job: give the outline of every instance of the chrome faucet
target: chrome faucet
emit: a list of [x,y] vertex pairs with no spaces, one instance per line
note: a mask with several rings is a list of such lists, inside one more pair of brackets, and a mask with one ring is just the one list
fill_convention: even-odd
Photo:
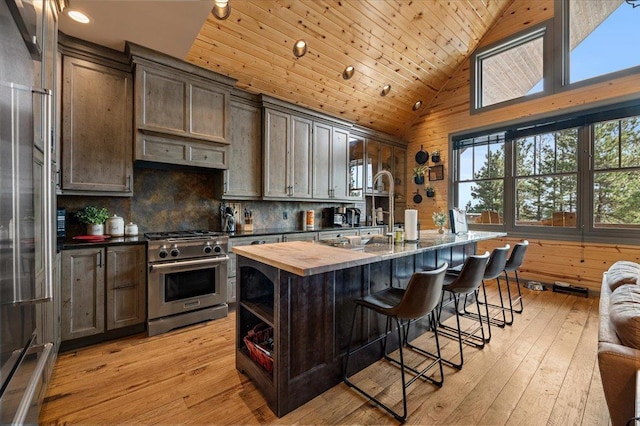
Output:
[[[389,211],[384,213],[389,213],[389,228],[387,232],[393,235],[394,229],[394,179],[392,175],[388,170],[382,170],[375,174],[373,178],[372,187],[375,188],[378,179],[383,176],[387,176],[390,185],[388,194],[389,204]],[[375,197],[376,196],[372,196],[372,218],[376,218]]]

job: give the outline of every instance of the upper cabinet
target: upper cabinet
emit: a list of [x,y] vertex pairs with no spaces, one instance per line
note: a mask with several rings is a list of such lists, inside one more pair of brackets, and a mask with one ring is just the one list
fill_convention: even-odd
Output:
[[229,168],[230,120],[230,94],[235,80],[212,72],[132,43],[127,43],[127,49],[135,68],[135,159],[139,160],[222,169]]
[[321,122],[314,122],[313,131],[313,198],[339,201],[349,199],[348,184],[349,132],[342,128]]
[[264,126],[264,190],[263,195],[265,199],[312,199],[312,121],[305,118],[278,110],[266,108]]
[[230,106],[231,136],[231,144],[229,154],[229,168],[224,171],[224,184],[222,197],[226,199],[259,199],[262,195],[262,128],[261,109],[257,102],[239,94],[236,96],[232,96]]
[[96,195],[103,194],[129,196],[133,194],[132,126],[133,86],[132,77],[125,56],[120,57],[117,52],[82,43],[69,38],[64,38],[60,47],[62,54],[62,178],[60,184],[61,194],[77,194]]

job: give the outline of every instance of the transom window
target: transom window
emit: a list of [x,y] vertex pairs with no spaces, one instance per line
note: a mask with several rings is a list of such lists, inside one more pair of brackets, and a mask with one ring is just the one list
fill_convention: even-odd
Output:
[[539,97],[629,74],[640,72],[640,46],[637,29],[640,18],[640,8],[633,8],[634,4],[623,0],[555,0],[554,18],[491,45],[479,49],[471,55],[471,113],[525,101],[534,97]]

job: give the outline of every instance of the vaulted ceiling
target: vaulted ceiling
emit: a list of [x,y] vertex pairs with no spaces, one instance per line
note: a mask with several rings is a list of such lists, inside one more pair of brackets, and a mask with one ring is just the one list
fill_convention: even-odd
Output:
[[[69,0],[70,6],[84,8],[92,15],[91,8],[102,7],[92,16],[97,25],[108,16],[119,21],[115,35],[172,55],[238,80],[238,87],[254,93],[262,93],[387,133],[402,136],[420,112],[411,108],[419,99],[425,108],[474,49],[482,37],[515,0],[230,0],[231,14],[227,20],[218,20],[202,2]],[[85,35],[75,34],[72,24],[63,16],[60,29],[70,35],[122,50],[119,45],[99,39],[96,29],[85,29]],[[170,43],[178,34],[183,36],[189,21],[200,29],[183,58],[181,51]],[[292,46],[300,38],[308,43],[308,53],[299,59],[293,55]],[[344,80],[342,74],[347,64],[356,67],[352,79]],[[386,83],[392,87],[385,97],[379,94]],[[195,8],[199,8],[195,18],[184,16]],[[147,8],[148,16],[134,16]],[[154,16],[164,17],[162,22],[150,20]],[[105,31],[114,27],[105,23]],[[123,21],[136,23],[123,26]]]

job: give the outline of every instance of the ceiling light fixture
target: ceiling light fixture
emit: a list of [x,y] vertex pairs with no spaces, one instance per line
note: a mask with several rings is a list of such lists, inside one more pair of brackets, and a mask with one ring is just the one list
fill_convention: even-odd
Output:
[[387,85],[384,85],[381,91],[380,96],[385,96],[389,93],[391,89],[391,85],[389,84],[385,84]]
[[214,5],[212,11],[215,17],[220,20],[224,20],[228,18],[230,14],[231,8],[228,0],[215,0]]
[[422,101],[420,100],[419,100],[415,102],[412,108],[414,110],[412,111],[417,111],[422,105]]
[[298,39],[295,43],[293,47],[293,55],[299,58],[303,56],[307,53],[307,43],[302,39]]
[[75,21],[83,24],[87,24],[90,22],[90,18],[85,14],[82,12],[75,10],[70,10],[66,13],[71,19]]
[[353,77],[355,71],[355,67],[352,65],[348,65],[344,70],[342,74],[343,79],[347,80]]

